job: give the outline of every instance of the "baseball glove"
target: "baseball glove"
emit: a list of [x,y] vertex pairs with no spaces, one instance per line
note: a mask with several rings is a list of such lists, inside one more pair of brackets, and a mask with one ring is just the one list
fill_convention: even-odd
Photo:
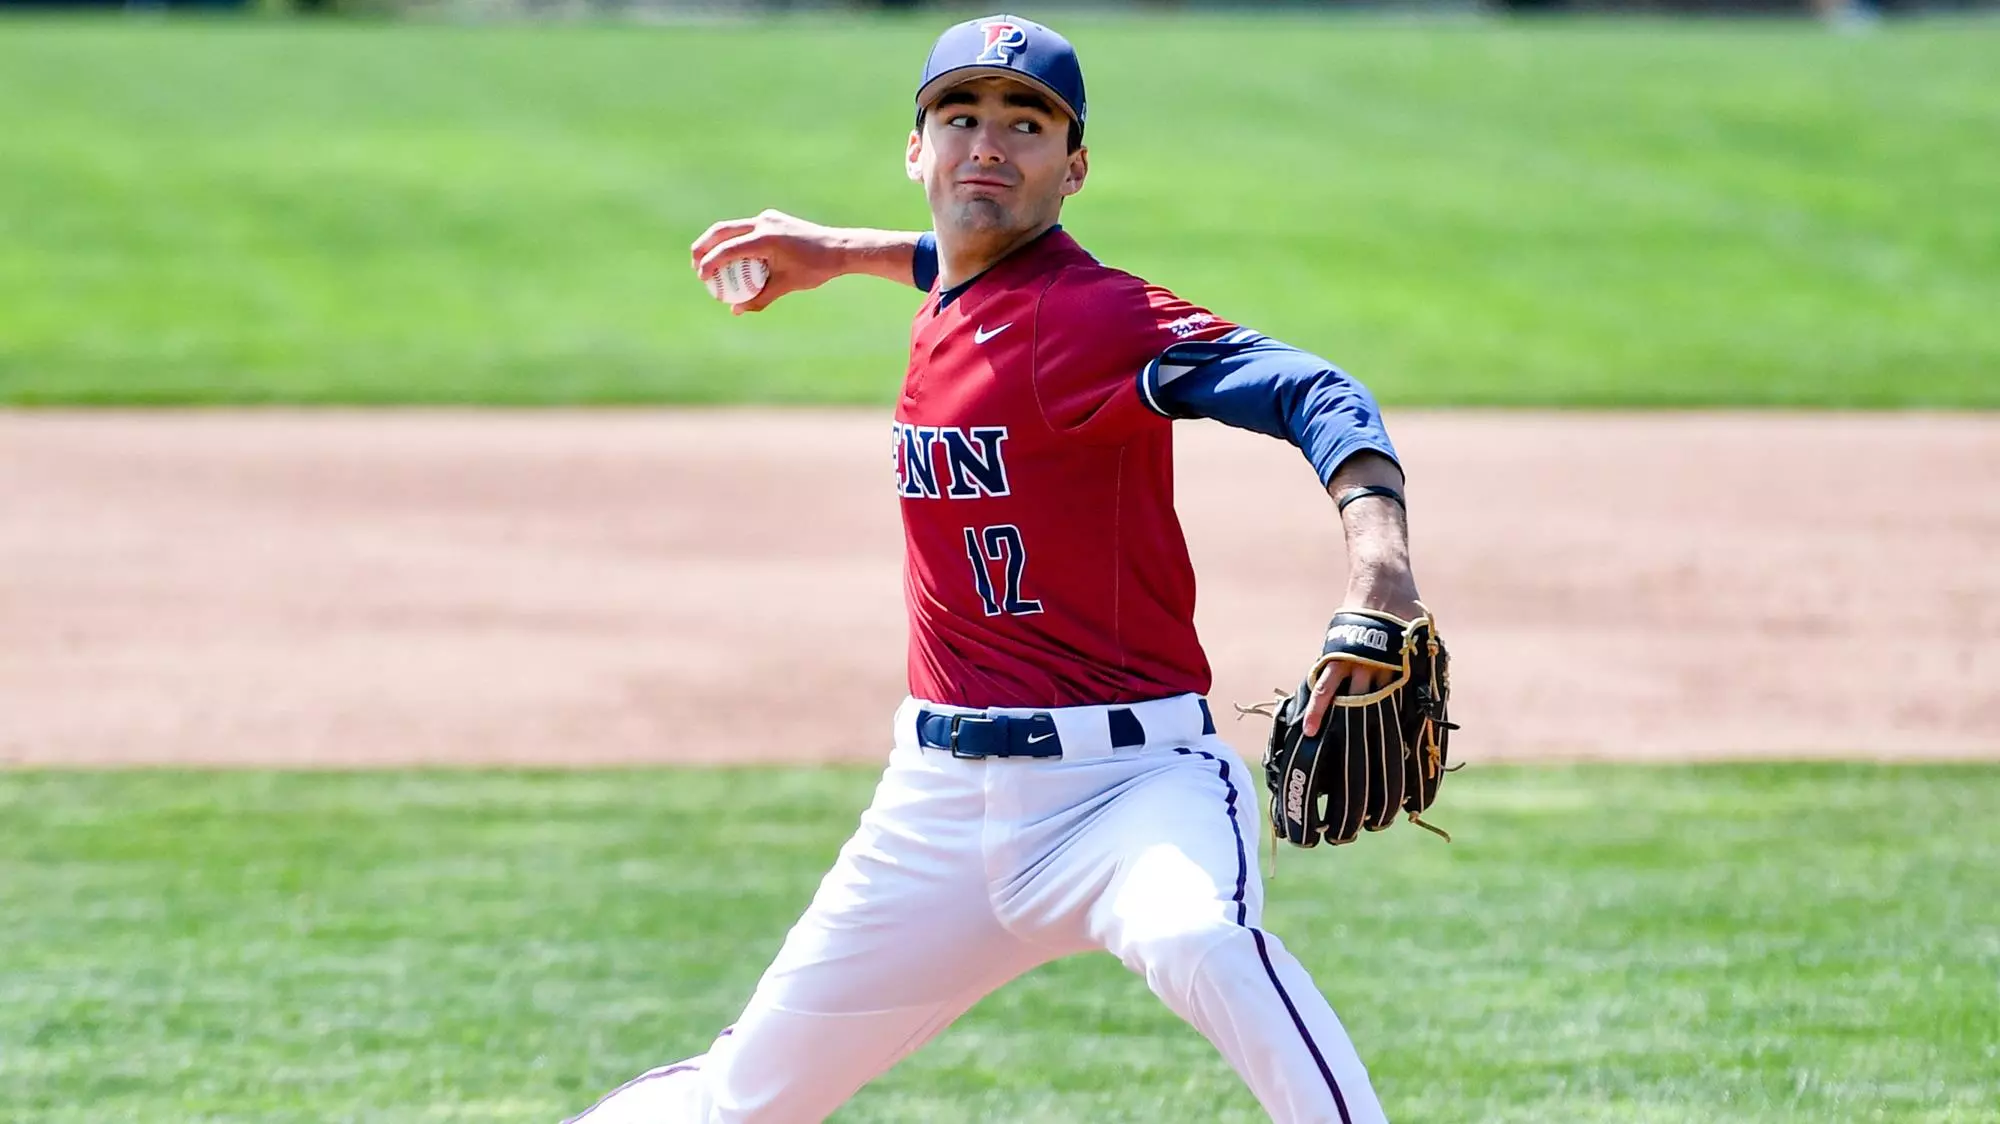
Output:
[[[1275,837],[1300,847],[1353,842],[1362,830],[1379,831],[1391,826],[1400,810],[1415,823],[1449,840],[1448,834],[1419,818],[1435,799],[1446,770],[1448,731],[1458,728],[1446,718],[1449,689],[1448,654],[1429,613],[1409,621],[1374,611],[1344,610],[1331,618],[1322,653],[1293,695],[1243,709],[1274,719],[1265,762],[1270,818]],[[1308,738],[1302,729],[1313,685],[1328,664],[1339,658],[1393,673],[1390,682],[1364,695],[1337,695],[1317,734]]]

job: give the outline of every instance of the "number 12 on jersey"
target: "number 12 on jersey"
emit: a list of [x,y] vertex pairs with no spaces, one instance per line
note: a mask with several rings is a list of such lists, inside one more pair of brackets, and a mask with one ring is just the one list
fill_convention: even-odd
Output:
[[[983,528],[964,528],[964,538],[976,588],[982,600],[985,615],[1030,615],[1042,612],[1043,606],[1039,600],[1024,599],[1021,595],[1021,581],[1025,563],[1025,550],[1019,530],[1015,525],[996,525]],[[988,562],[1004,562],[1004,591],[997,597]]]

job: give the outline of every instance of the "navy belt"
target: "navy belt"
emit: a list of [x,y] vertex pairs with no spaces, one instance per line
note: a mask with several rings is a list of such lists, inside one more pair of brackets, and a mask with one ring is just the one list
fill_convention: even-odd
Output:
[[[925,747],[949,751],[954,757],[970,759],[1000,757],[1056,758],[1062,755],[1061,739],[1052,716],[1046,713],[1016,716],[941,713],[920,709],[915,723],[918,741]],[[1146,745],[1147,737],[1139,718],[1129,708],[1119,707],[1108,711],[1109,738],[1114,749]],[[1215,726],[1206,699],[1198,700],[1203,718],[1203,735],[1215,733]]]

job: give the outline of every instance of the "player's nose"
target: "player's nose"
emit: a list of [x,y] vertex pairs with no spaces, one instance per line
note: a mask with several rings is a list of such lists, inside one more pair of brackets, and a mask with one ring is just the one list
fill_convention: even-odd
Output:
[[989,126],[982,124],[975,132],[971,149],[971,158],[975,163],[992,164],[1004,163],[1006,159],[1004,148],[999,138],[998,131]]

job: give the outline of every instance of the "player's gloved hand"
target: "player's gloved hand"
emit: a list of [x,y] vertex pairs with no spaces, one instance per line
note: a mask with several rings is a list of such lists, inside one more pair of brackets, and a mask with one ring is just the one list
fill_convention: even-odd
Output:
[[847,231],[818,224],[769,208],[750,218],[728,220],[714,224],[691,245],[691,260],[698,277],[705,282],[731,261],[758,257],[768,263],[770,274],[763,288],[752,299],[732,307],[732,314],[761,311],[782,296],[816,288],[852,270],[848,263]]
[[1344,608],[1329,623],[1320,656],[1295,692],[1251,709],[1274,720],[1265,763],[1273,836],[1303,847],[1351,842],[1363,831],[1383,830],[1400,814],[1436,832],[1419,818],[1435,799],[1447,764],[1448,731],[1449,658],[1429,611],[1412,599],[1407,612]]

